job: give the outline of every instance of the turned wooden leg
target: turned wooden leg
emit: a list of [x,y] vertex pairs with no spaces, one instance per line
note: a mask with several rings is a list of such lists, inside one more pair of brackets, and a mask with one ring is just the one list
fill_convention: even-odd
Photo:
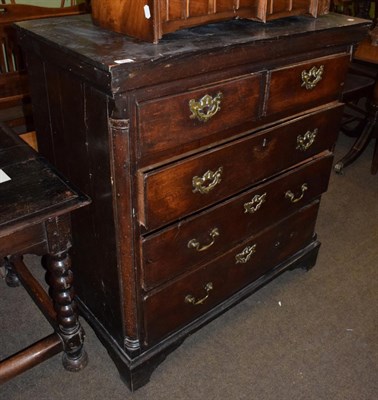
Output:
[[369,143],[371,138],[372,130],[374,127],[375,122],[369,121],[364,130],[362,134],[358,137],[350,151],[339,161],[335,164],[334,168],[336,173],[342,173],[343,169],[355,161],[363,152]]
[[73,277],[71,269],[71,260],[68,251],[58,254],[49,256],[47,268],[49,273],[50,294],[54,302],[54,308],[56,312],[58,325],[57,332],[62,339],[64,348],[63,361],[64,368],[70,371],[78,371],[82,369],[87,365],[88,359],[87,354],[83,347],[84,339],[84,331],[79,322],[77,307],[74,300]]
[[20,286],[20,281],[17,274],[14,269],[11,262],[10,262],[8,258],[5,258],[4,260],[4,264],[6,271],[6,275],[5,280],[6,284],[10,287],[15,287]]
[[[339,161],[335,164],[334,169],[336,173],[342,173],[344,168],[354,162],[363,152],[369,143],[371,139],[373,139],[377,128],[378,116],[378,82],[376,82],[374,89],[374,94],[373,98],[368,106],[369,108],[368,113],[369,111],[367,122],[363,131],[357,139],[354,144],[351,150]],[[375,156],[374,155],[371,171],[374,175],[374,167],[375,163],[374,160]]]
[[56,312],[57,327],[56,331],[63,341],[64,352],[63,357],[63,364],[65,368],[70,371],[78,371],[82,369],[87,365],[88,357],[86,352],[83,347],[84,339],[84,331],[79,322],[76,303],[74,299],[73,276],[71,268],[71,259],[68,252],[71,246],[71,231],[69,214],[49,219],[46,223],[46,228],[48,237],[49,251],[47,262],[48,277],[50,288],[50,295],[54,303],[54,308]]

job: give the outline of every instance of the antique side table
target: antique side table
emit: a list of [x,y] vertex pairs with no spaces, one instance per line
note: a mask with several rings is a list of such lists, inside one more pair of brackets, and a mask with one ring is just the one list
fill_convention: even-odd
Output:
[[[16,354],[0,362],[0,385],[12,378],[58,353],[63,351],[63,364],[66,369],[72,371],[80,371],[87,363],[87,354],[83,348],[84,332],[80,324],[74,299],[73,280],[69,250],[71,246],[70,212],[89,204],[89,198],[72,187],[42,158],[5,125],[0,124],[0,260],[7,270],[6,281],[9,286],[17,286],[21,282],[54,329],[54,333]],[[46,262],[50,293],[50,297],[43,286],[31,273],[23,261],[23,255],[29,253],[46,256]]]

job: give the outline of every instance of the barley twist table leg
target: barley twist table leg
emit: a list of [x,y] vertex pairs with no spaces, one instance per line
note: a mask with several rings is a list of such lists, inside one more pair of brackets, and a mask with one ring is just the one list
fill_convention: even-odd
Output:
[[51,291],[51,296],[54,302],[54,308],[57,314],[57,318],[58,328],[57,332],[62,339],[64,345],[63,364],[66,370],[75,371],[80,370],[86,366],[88,359],[87,354],[83,348],[84,336],[84,331],[81,326],[78,317],[77,307],[74,298],[74,290],[72,285],[73,279],[71,268],[71,262],[68,251],[55,255],[50,255],[48,262],[48,270],[50,275],[49,279],[49,283]]
[[49,246],[49,255],[47,261],[47,267],[49,276],[50,294],[53,301],[56,314],[57,327],[56,331],[61,338],[64,346],[63,363],[66,370],[73,371],[79,371],[87,365],[88,357],[83,347],[85,333],[78,319],[77,307],[74,299],[73,276],[71,268],[71,259],[69,253],[71,246],[71,232],[70,219],[68,214],[61,216],[49,219],[46,224]]

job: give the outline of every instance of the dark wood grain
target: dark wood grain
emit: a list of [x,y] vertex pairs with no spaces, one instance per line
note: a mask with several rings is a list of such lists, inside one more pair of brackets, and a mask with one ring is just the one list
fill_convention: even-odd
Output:
[[[148,290],[206,261],[213,259],[219,254],[228,251],[234,244],[242,239],[255,234],[265,227],[302,207],[302,205],[318,197],[326,191],[333,158],[327,151],[322,158],[301,166],[299,171],[295,169],[272,180],[267,183],[257,186],[235,199],[230,200],[202,213],[197,214],[192,218],[186,219],[171,227],[142,239],[142,255],[143,287]],[[188,243],[194,238],[198,240],[202,246],[207,245],[211,240],[208,233],[216,227],[220,235],[214,239],[214,245],[205,251],[199,251],[188,247]],[[307,183],[308,187],[302,202],[292,203],[285,198],[285,193],[289,190],[299,191],[303,183]],[[244,205],[252,200],[256,196],[265,195],[261,207],[252,213],[247,213]]]
[[[220,201],[245,189],[256,182],[267,178],[326,149],[331,148],[337,136],[341,111],[339,107],[337,112],[332,108],[321,113],[315,113],[275,128],[260,132],[217,149],[211,150],[166,167],[141,174],[139,181],[141,195],[140,202],[140,223],[148,230],[152,230]],[[209,193],[204,194],[194,191],[194,187],[192,182],[194,177],[203,177],[207,171],[216,172],[219,168],[223,169],[220,175],[220,180]],[[297,135],[303,135],[309,130],[318,129],[317,141],[306,151],[297,150]],[[203,186],[208,186],[212,180],[205,182]],[[276,161],[271,163],[272,158]]]
[[[327,187],[334,145],[343,107],[339,100],[352,47],[366,34],[370,22],[333,14],[317,18],[291,17],[266,23],[238,20],[206,25],[166,34],[158,44],[145,43],[95,26],[89,16],[72,17],[69,27],[62,19],[19,23],[17,29],[32,73],[39,79],[31,85],[36,101],[35,121],[42,153],[94,201],[90,206],[72,215],[74,247],[72,254],[75,284],[82,311],[108,350],[127,385],[133,390],[146,383],[157,364],[186,337],[284,271],[298,267],[309,268],[314,265],[319,246],[314,230],[319,199]],[[205,123],[190,118],[189,102],[208,94],[214,98],[218,91],[224,91],[220,111]],[[252,238],[264,238],[252,269],[236,269],[230,264],[232,249],[242,250]],[[254,222],[244,222],[245,214],[237,215],[237,209],[264,187],[270,194],[266,210],[250,217]],[[193,193],[192,179],[223,166],[222,181],[206,194]],[[302,91],[301,72],[319,62],[325,64],[326,73],[313,92]],[[221,231],[219,248],[215,244],[197,257],[179,247],[194,238],[204,244],[209,243],[209,232],[218,225]],[[204,296],[203,285],[211,280],[219,291],[207,306],[186,309],[181,297],[191,293],[197,300]],[[302,137],[314,133],[316,139],[302,150],[297,146]],[[286,12],[284,2],[275,2],[277,12]],[[283,196],[288,203],[277,204]]]
[[[9,179],[3,179],[0,183],[0,259],[5,265],[7,272],[7,282],[9,286],[16,286],[21,282],[54,329],[55,334],[0,362],[0,382],[3,383],[63,350],[63,364],[66,369],[72,371],[82,370],[87,363],[87,356],[83,347],[84,333],[79,321],[74,296],[70,256],[68,252],[72,246],[70,212],[89,204],[89,199],[73,187],[44,159],[27,145],[7,126],[0,124],[0,171]],[[43,256],[48,255],[47,268],[49,275],[50,296],[41,283],[31,273],[23,261],[23,255],[29,253]]]
[[[124,36],[95,27],[87,15],[70,17],[70,24],[65,24],[61,18],[55,18],[54,21],[42,20],[36,23],[26,21],[16,24],[46,38],[37,45],[27,36],[21,35],[20,41],[30,41],[22,47],[49,58],[54,58],[61,67],[66,69],[70,68],[77,75],[106,91],[117,93],[132,88],[149,86],[146,76],[156,84],[160,82],[168,82],[176,79],[218,71],[248,63],[265,64],[269,61],[279,63],[279,58],[302,55],[319,50],[324,53],[331,47],[349,48],[351,44],[359,42],[365,35],[370,22],[356,18],[350,22],[341,14],[332,14],[315,19],[304,17],[294,17],[262,24],[250,21],[237,20],[180,31],[169,35],[157,45],[139,42]],[[76,40],[72,41],[72,31],[77,31]],[[194,68],[188,68],[189,59],[193,64]],[[281,46],[274,46],[280,40]],[[47,49],[45,40],[50,43]]]
[[[149,293],[145,299],[145,317],[144,321],[146,332],[145,343],[149,345],[159,340],[171,331],[189,322],[248,284],[268,271],[272,265],[276,265],[283,261],[289,254],[293,254],[311,242],[318,210],[318,202],[305,208],[291,217],[281,221],[280,225],[271,230],[267,229],[255,236],[251,236],[248,240],[244,242],[188,275],[184,275],[170,284],[161,287],[158,291]],[[196,306],[185,302],[185,298],[189,293],[199,299],[203,298],[206,293],[203,288],[208,282],[212,282],[213,288],[207,300],[203,304]],[[247,247],[256,244],[256,251],[247,263],[236,263],[235,256],[240,253]],[[170,301],[165,301],[168,297]]]
[[205,0],[191,1],[179,1],[173,0],[164,1],[156,0],[146,3],[140,0],[126,0],[122,1],[104,0],[92,0],[92,12],[94,22],[102,27],[133,36],[140,39],[156,43],[166,33],[189,27],[225,20],[237,18],[244,18],[263,21],[286,17],[292,15],[302,15],[306,14],[315,16],[327,13],[328,9],[325,1],[309,0],[298,0],[293,2],[288,0],[276,0],[269,2],[265,0],[253,0],[235,1],[215,0],[210,2]]

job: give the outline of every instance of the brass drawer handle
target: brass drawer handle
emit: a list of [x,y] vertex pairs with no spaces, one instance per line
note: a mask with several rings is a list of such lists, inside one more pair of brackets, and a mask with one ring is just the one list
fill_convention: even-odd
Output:
[[256,244],[252,245],[254,246],[248,246],[240,253],[235,256],[236,262],[236,264],[241,263],[247,263],[251,257],[256,251]]
[[211,239],[212,239],[210,243],[206,245],[201,246],[197,239],[192,239],[188,242],[187,247],[190,248],[194,249],[199,252],[204,251],[211,247],[215,242],[215,240],[220,234],[218,228],[215,228],[211,230],[210,235]]
[[192,98],[189,102],[189,108],[192,114],[190,116],[191,119],[197,119],[202,122],[206,122],[216,114],[221,108],[220,106],[223,95],[220,91],[214,98],[207,94],[201,98],[198,102]]
[[317,127],[312,131],[307,131],[303,136],[298,134],[297,139],[297,145],[296,149],[303,151],[306,151],[314,142],[318,132],[318,131]]
[[197,300],[193,295],[189,294],[185,296],[185,303],[195,305],[200,305],[204,303],[207,299],[209,296],[211,290],[213,290],[213,283],[211,282],[209,282],[205,285],[204,290],[206,291],[206,295],[202,298]]
[[308,185],[307,183],[303,183],[301,187],[301,194],[300,196],[296,198],[293,192],[289,190],[288,189],[285,193],[285,198],[289,199],[292,203],[295,203],[301,200],[304,196],[305,191],[308,189]]
[[265,193],[261,195],[255,195],[250,202],[245,203],[244,205],[244,209],[245,209],[244,213],[249,213],[251,214],[255,212],[259,209],[260,209],[262,205],[265,201],[266,199],[267,193]]
[[[214,172],[210,170],[209,170],[201,177],[195,176],[192,178],[193,192],[194,193],[198,192],[202,194],[206,194],[210,192],[215,186],[221,182],[221,176],[223,171],[223,167],[221,166]],[[204,184],[209,181],[211,182],[206,186]]]
[[324,71],[324,65],[322,65],[318,68],[314,65],[309,71],[303,70],[301,74],[302,82],[302,87],[304,86],[307,90],[311,90],[314,89],[321,79]]

